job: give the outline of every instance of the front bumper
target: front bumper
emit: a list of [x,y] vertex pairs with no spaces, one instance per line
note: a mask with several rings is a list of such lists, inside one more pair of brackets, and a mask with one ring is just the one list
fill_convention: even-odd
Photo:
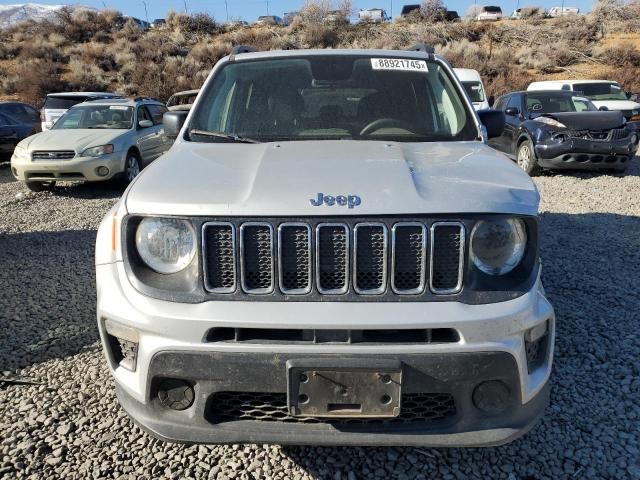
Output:
[[638,147],[637,142],[631,142],[630,138],[613,141],[598,141],[576,138],[569,138],[565,142],[559,143],[550,141],[546,142],[536,142],[535,150],[539,165],[545,168],[560,169],[625,169],[633,157]]
[[[29,155],[21,156],[14,155],[11,160],[11,169],[14,176],[21,181],[101,181],[108,180],[124,170],[125,162],[124,153],[117,152],[99,157],[78,157],[68,160],[42,161],[32,161]],[[108,175],[99,176],[96,170],[100,167],[106,167],[109,171]]]
[[[97,266],[98,322],[103,345],[114,377],[120,402],[134,420],[157,437],[172,441],[215,443],[250,442],[292,444],[412,445],[456,446],[495,445],[510,441],[527,431],[542,414],[548,401],[548,380],[552,364],[555,315],[538,280],[533,290],[515,300],[487,305],[466,305],[455,302],[421,303],[338,303],[236,302],[214,301],[189,305],[151,299],[137,292],[128,282],[122,262]],[[324,359],[365,363],[374,360],[401,361],[403,376],[402,395],[408,394],[451,395],[456,411],[434,421],[360,423],[356,425],[337,422],[301,423],[296,420],[274,421],[225,417],[222,422],[211,410],[218,403],[216,395],[243,392],[245,402],[252,396],[266,395],[280,406],[287,393],[287,360],[319,361]],[[460,341],[446,343],[357,345],[230,342],[212,342],[207,335],[212,327],[365,329],[456,328]],[[116,364],[105,327],[106,319],[137,331],[138,344],[135,372]],[[473,394],[478,385],[486,381],[499,381],[508,387],[508,400],[500,413],[486,413],[474,403]],[[159,402],[159,392],[165,379],[183,380],[193,387],[195,401],[185,410],[172,410]],[[533,368],[527,365],[525,333],[547,321],[548,334],[542,361]]]

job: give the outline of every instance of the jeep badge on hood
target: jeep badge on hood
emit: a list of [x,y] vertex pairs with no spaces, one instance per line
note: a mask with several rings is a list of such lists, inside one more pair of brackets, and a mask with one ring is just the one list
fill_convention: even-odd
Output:
[[320,206],[324,204],[328,206],[338,205],[341,206],[348,206],[349,210],[361,204],[361,198],[356,195],[339,195],[335,197],[323,194],[322,192],[317,192],[317,198],[309,200],[312,206]]

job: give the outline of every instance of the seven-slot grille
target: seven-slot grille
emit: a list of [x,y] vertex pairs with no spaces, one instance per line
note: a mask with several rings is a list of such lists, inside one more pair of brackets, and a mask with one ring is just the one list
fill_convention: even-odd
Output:
[[73,150],[62,150],[58,151],[32,151],[32,160],[36,161],[39,160],[43,161],[46,160],[66,160],[74,158],[76,154]]
[[212,293],[232,293],[239,291],[249,294],[271,294],[277,289],[285,295],[304,295],[315,291],[321,295],[342,295],[352,292],[359,295],[380,295],[390,291],[397,295],[419,295],[429,290],[434,294],[456,294],[462,289],[465,236],[465,226],[458,222],[436,222],[431,225],[419,222],[398,222],[391,224],[372,222],[362,222],[351,225],[344,223],[324,223],[312,224],[296,222],[271,223],[267,222],[248,222],[235,225],[230,222],[208,222],[203,225],[203,255],[205,288]]

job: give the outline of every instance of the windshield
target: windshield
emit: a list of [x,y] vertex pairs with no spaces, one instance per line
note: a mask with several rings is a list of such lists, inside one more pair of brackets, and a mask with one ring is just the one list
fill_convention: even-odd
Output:
[[566,112],[596,111],[597,109],[593,103],[588,98],[564,94],[543,94],[529,93],[526,97],[528,112],[534,114],[559,113]]
[[469,96],[472,102],[479,103],[484,102],[485,98],[484,92],[481,83],[477,81],[463,81],[462,84],[465,90]]
[[74,107],[69,110],[54,124],[53,129],[128,129],[132,128],[133,113],[133,108],[128,106],[114,105],[97,105],[93,106],[80,106]]
[[171,97],[167,103],[168,107],[179,105],[190,105],[194,103],[197,97],[198,93],[190,93],[192,94],[187,94],[175,95]]
[[595,101],[614,100],[627,100],[627,96],[621,86],[615,83],[580,83],[578,84],[574,84],[574,90],[579,92],[590,99]]
[[205,89],[188,131],[200,131],[200,135],[191,133],[188,138],[193,141],[225,141],[219,135],[206,137],[201,132],[214,132],[261,141],[311,140],[316,139],[356,139],[409,141],[474,140],[478,135],[473,116],[466,109],[448,73],[435,62],[423,60],[338,56],[334,55],[302,58],[288,58],[228,63]]

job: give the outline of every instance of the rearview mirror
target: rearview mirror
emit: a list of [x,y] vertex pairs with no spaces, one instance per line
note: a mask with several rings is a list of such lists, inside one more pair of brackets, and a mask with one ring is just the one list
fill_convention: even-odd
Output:
[[608,107],[604,106],[601,106],[597,109],[600,111],[607,111],[609,110]]
[[510,116],[515,116],[519,115],[520,112],[518,108],[514,107],[510,107],[506,109],[505,108],[504,114]]
[[481,122],[484,126],[486,130],[488,138],[494,138],[502,135],[504,129],[505,121],[505,115],[502,111],[496,110],[490,109],[492,110],[482,110],[477,112]]
[[177,137],[185,122],[189,112],[185,111],[172,111],[166,112],[163,116],[163,123],[166,136],[173,139],[177,138]]
[[139,121],[138,125],[142,128],[148,128],[153,126],[153,122],[150,120],[144,119],[146,120],[143,120]]

